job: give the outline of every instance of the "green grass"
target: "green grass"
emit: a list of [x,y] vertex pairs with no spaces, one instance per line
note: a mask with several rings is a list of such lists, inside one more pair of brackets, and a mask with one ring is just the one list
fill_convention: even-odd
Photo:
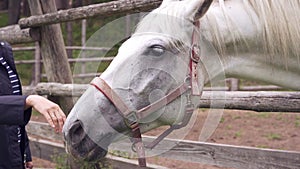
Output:
[[269,135],[268,133],[266,137],[270,140],[282,140],[282,136],[280,134],[276,133],[269,133]]
[[231,130],[232,128],[231,124],[230,126],[229,124],[226,128],[226,129]]
[[295,123],[295,127],[298,128],[300,127],[300,120],[296,120]]
[[269,148],[271,148],[265,145],[259,145],[255,147],[260,148],[266,149]]
[[237,131],[234,135],[235,138],[239,138],[243,136],[241,135],[243,135],[241,131]]
[[260,118],[270,118],[270,113],[259,113],[256,115]]

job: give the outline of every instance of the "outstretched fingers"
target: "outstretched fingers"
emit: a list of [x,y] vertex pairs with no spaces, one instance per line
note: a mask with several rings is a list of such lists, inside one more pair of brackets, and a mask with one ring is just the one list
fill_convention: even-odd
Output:
[[35,95],[31,95],[27,97],[26,102],[27,105],[32,107],[42,114],[43,114],[50,126],[54,128],[56,132],[61,132],[65,121],[66,119],[66,117],[64,113],[58,105],[45,98],[41,96]]
[[56,132],[61,132],[65,121],[66,120],[66,116],[65,115],[61,109],[61,108],[57,106],[57,107],[52,110],[49,110],[48,113],[48,117],[46,117],[46,118],[51,126],[54,127]]
[[62,110],[58,107],[51,116],[51,117],[53,121],[56,132],[61,132],[65,121],[66,119],[66,117]]

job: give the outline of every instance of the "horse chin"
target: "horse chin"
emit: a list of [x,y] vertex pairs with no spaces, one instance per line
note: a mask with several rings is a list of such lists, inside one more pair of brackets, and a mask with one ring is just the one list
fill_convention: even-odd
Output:
[[103,147],[102,145],[101,147],[97,144],[86,134],[81,126],[79,121],[75,121],[71,127],[70,130],[66,136],[65,134],[66,146],[67,152],[71,154],[74,158],[78,160],[89,161],[98,161],[102,159],[106,156],[107,152],[108,146]]
[[97,146],[92,148],[93,149],[87,150],[82,151],[80,148],[68,146],[67,149],[68,152],[76,159],[80,161],[87,161],[89,162],[98,161],[102,159],[106,156],[107,152],[106,150],[101,147]]

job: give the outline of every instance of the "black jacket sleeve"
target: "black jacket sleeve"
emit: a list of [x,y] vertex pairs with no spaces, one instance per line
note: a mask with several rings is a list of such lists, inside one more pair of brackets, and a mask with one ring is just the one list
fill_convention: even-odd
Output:
[[29,109],[24,111],[25,105],[25,103],[27,96],[15,95],[6,95],[4,96],[0,96],[0,125],[6,124],[7,125],[26,125],[30,119],[31,113],[31,108]]

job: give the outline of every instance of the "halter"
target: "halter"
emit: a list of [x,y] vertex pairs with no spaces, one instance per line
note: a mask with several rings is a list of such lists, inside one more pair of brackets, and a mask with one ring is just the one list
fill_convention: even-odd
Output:
[[[145,151],[144,147],[152,149],[161,141],[175,129],[179,129],[187,125],[191,117],[194,110],[194,106],[191,100],[191,96],[201,96],[201,91],[199,90],[198,77],[198,71],[197,67],[200,60],[200,49],[198,44],[199,40],[199,35],[198,37],[195,28],[192,35],[192,46],[190,54],[189,71],[185,80],[184,83],[179,86],[165,96],[151,104],[142,108],[142,109],[135,111],[130,110],[128,107],[118,95],[104,80],[99,77],[95,77],[90,83],[95,87],[102,93],[111,101],[121,114],[124,118],[126,124],[131,130],[131,140],[133,144],[133,150],[137,153],[139,165],[142,167],[146,167]],[[180,124],[171,125],[169,129],[168,129],[159,136],[152,142],[144,146],[142,139],[139,125],[138,121],[146,117],[152,113],[160,109],[173,101],[180,96],[187,92],[187,102],[185,106],[185,113],[183,118]],[[201,28],[200,27],[200,22],[196,21],[194,24],[197,29]]]

